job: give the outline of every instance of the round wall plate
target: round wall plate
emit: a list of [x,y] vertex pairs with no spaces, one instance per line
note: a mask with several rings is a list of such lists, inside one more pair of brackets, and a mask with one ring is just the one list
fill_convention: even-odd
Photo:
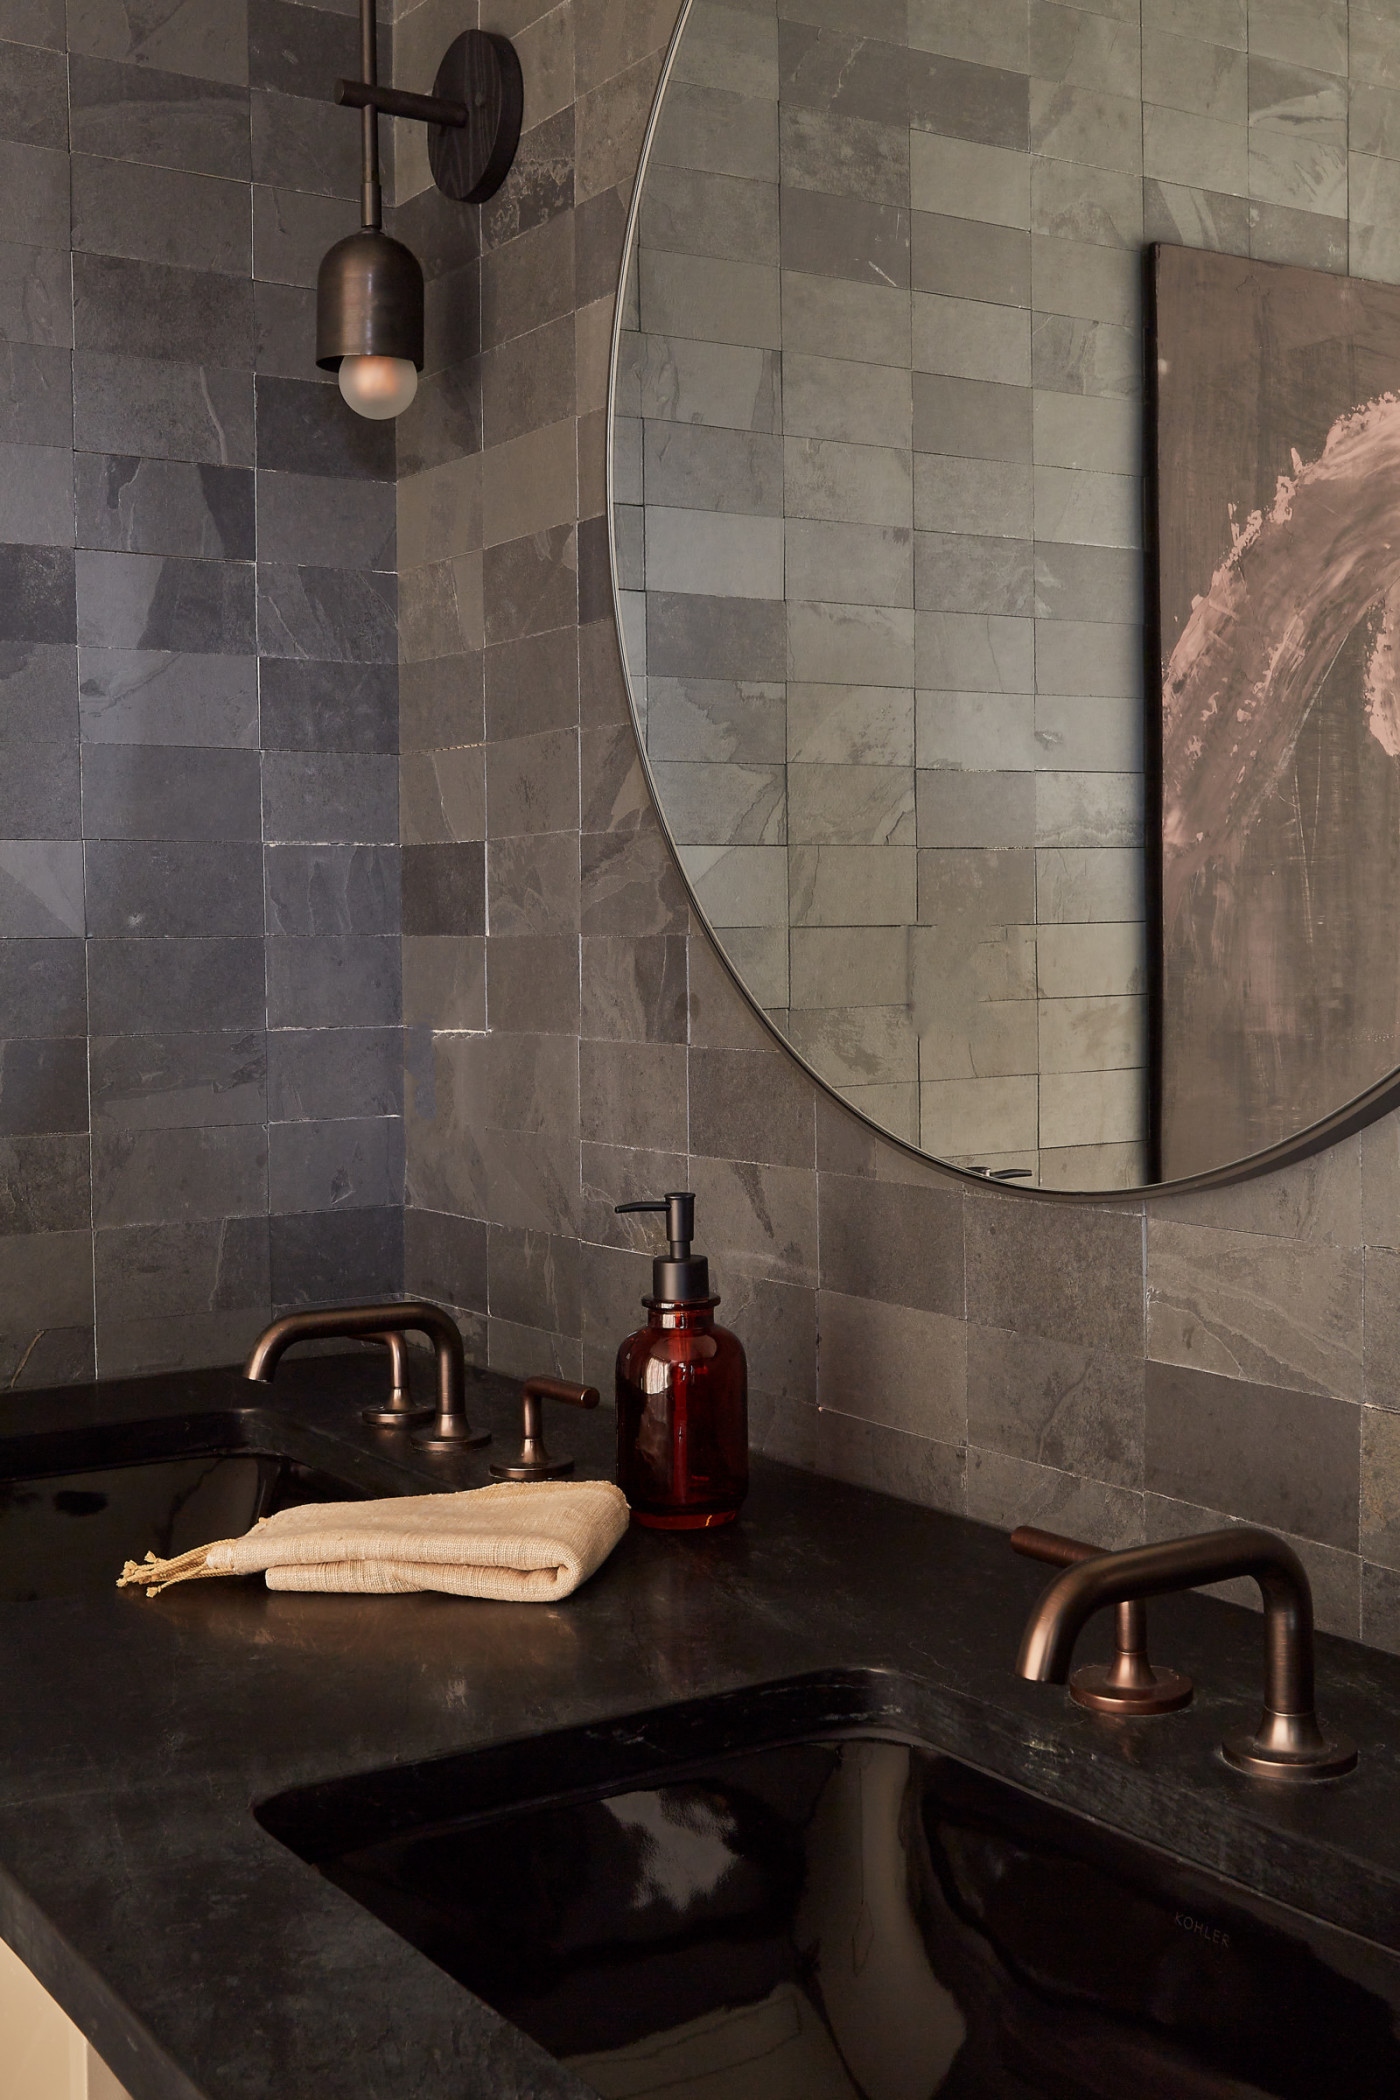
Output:
[[523,81],[519,60],[508,38],[494,33],[470,29],[456,37],[443,56],[432,89],[436,97],[465,104],[471,115],[463,127],[428,126],[428,145],[431,170],[438,188],[456,201],[481,204],[500,188],[511,168],[520,136],[523,108]]

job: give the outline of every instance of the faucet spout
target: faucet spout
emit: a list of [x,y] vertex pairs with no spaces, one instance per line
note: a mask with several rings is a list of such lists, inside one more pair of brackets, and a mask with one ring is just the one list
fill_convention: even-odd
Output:
[[1232,1731],[1221,1746],[1227,1761],[1256,1777],[1296,1780],[1335,1776],[1356,1764],[1356,1749],[1344,1736],[1324,1736],[1315,1713],[1313,1612],[1310,1583],[1299,1557],[1285,1541],[1255,1526],[1234,1528],[1095,1556],[1065,1570],[1045,1590],[1027,1622],[1017,1662],[1018,1675],[1037,1682],[1065,1682],[1075,1643],[1085,1623],[1100,1608],[1243,1576],[1258,1582],[1264,1607],[1264,1706],[1257,1729]]
[[283,1354],[292,1344],[310,1339],[365,1337],[380,1340],[409,1331],[423,1332],[433,1344],[437,1369],[437,1401],[434,1421],[413,1434],[412,1442],[424,1449],[449,1451],[475,1447],[489,1441],[489,1432],[473,1432],[465,1411],[465,1354],[460,1330],[449,1312],[432,1301],[412,1299],[312,1309],[288,1313],[263,1330],[246,1361],[244,1377],[269,1383]]

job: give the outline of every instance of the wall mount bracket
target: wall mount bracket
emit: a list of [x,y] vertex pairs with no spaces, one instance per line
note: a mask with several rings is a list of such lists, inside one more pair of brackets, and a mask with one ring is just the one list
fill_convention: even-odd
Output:
[[474,29],[460,33],[447,48],[437,71],[431,96],[381,85],[375,80],[337,80],[333,98],[338,104],[428,125],[429,162],[438,188],[457,202],[480,204],[497,192],[511,169],[518,144],[523,114],[523,80],[519,59],[508,37]]

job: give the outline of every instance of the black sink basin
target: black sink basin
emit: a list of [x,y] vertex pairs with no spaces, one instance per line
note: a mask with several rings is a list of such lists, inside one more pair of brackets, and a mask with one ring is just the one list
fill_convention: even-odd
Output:
[[274,1426],[259,1410],[106,1425],[0,1442],[0,1604],[109,1591],[126,1559],[141,1559],[148,1550],[167,1558],[212,1540],[243,1534],[259,1518],[301,1502],[354,1499],[365,1490],[282,1448]]
[[573,2069],[598,2094],[692,2100],[932,2100],[1393,2100],[1400,2091],[1400,1958],[989,1777],[893,1729],[870,1679],[808,1679],[469,1755],[283,1793],[258,1808],[263,1826]]

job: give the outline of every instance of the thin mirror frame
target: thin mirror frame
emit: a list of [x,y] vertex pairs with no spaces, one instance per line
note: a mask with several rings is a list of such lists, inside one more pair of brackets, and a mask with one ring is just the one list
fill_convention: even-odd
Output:
[[611,337],[605,429],[605,501],[610,585],[615,629],[634,735],[647,786],[666,844],[686,892],[690,908],[735,987],[771,1037],[822,1093],[885,1143],[971,1187],[1047,1204],[1114,1205],[1158,1195],[1185,1193],[1241,1184],[1317,1154],[1360,1130],[1400,1103],[1400,1066],[1359,1096],[1294,1135],[1262,1151],[1191,1176],[1115,1189],[1061,1190],[1022,1187],[956,1166],[893,1133],[852,1103],[797,1049],[763,1009],[732,962],[723,941],[699,903],[675,842],[646,748],[627,653],[618,578],[619,568],[616,540],[615,423],[626,291],[635,256],[641,204],[655,138],[670,79],[695,0],[683,0],[650,110],[626,222]]

